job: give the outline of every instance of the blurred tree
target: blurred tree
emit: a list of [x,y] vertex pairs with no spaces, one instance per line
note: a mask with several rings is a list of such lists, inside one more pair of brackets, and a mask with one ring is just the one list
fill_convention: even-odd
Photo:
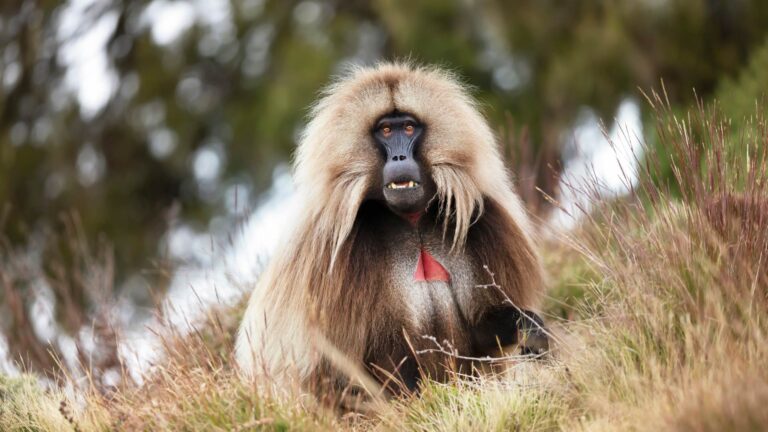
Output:
[[25,0],[4,2],[0,8],[0,200],[10,206],[4,232],[16,243],[45,226],[56,225],[60,213],[75,208],[89,237],[102,232],[115,244],[117,279],[149,265],[172,218],[201,226],[224,207],[232,218],[234,195],[246,210],[270,179],[273,166],[289,157],[309,103],[342,63],[407,57],[456,69],[475,89],[493,124],[506,125],[506,114],[528,131],[527,138],[539,154],[535,183],[554,196],[556,185],[549,167],[559,167],[563,138],[584,105],[606,118],[613,115],[620,101],[663,78],[673,104],[689,104],[695,87],[704,98],[743,67],[755,47],[763,44],[768,26],[768,3],[760,0],[576,1],[523,0],[325,1],[266,0],[154,1],[74,0],[67,2]]
[[745,121],[755,113],[756,106],[765,106],[768,89],[768,39],[759,49],[755,49],[748,64],[743,68],[737,77],[727,78],[722,81],[717,91],[716,96],[725,112],[730,115],[737,126],[741,127],[745,125]]

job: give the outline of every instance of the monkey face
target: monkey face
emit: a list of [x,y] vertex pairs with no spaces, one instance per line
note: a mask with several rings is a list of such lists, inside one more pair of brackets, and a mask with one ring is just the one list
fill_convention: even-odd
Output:
[[378,120],[372,134],[384,158],[382,173],[383,195],[388,207],[398,214],[410,216],[419,214],[425,210],[431,183],[428,176],[416,155],[424,133],[424,126],[411,115],[398,112],[393,112],[382,117]]

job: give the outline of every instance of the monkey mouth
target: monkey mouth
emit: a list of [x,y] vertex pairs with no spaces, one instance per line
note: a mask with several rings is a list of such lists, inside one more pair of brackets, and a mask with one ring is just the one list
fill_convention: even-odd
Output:
[[425,205],[426,197],[425,186],[419,181],[413,179],[414,177],[409,176],[404,178],[400,177],[393,181],[386,181],[383,190],[384,198],[389,208],[398,214],[403,215],[423,210]]
[[386,187],[388,189],[411,189],[416,188],[420,186],[419,182],[414,181],[410,180],[411,181],[402,181],[396,182],[394,181],[387,184]]

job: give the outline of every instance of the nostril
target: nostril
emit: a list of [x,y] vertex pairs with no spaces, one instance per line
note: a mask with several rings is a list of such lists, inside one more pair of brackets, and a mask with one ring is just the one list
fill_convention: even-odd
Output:
[[398,160],[398,156],[394,156],[392,159],[393,161],[397,161]]
[[402,155],[400,155],[399,158],[400,162],[401,161],[406,159],[406,156]]

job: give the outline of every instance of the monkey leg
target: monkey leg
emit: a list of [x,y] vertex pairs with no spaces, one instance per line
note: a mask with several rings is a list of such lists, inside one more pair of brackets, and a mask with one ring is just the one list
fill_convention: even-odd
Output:
[[368,368],[369,373],[384,387],[389,395],[396,396],[412,393],[418,391],[421,375],[418,363],[406,342],[389,345],[375,353],[371,353],[365,358],[365,362]]
[[543,321],[536,313],[526,310],[521,310],[512,306],[498,306],[488,310],[471,330],[474,344],[475,350],[483,354],[500,353],[503,347],[518,343],[521,348],[521,354],[528,355],[540,355],[546,353],[549,349],[549,343]]
[[396,376],[401,384],[405,388],[396,388],[393,386],[388,386],[394,394],[413,393],[418,391],[419,384],[421,376],[417,362],[411,355],[407,355],[401,363],[396,372]]

